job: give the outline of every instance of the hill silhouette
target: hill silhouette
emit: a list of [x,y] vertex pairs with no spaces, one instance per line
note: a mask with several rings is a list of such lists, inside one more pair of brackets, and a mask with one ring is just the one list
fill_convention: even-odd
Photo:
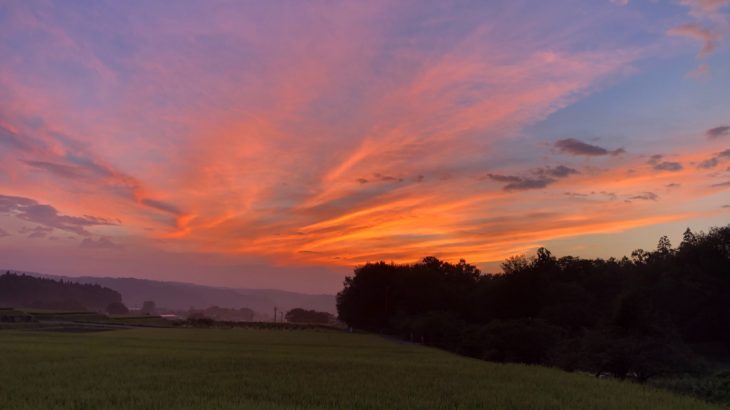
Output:
[[283,312],[296,308],[301,308],[321,311],[336,314],[335,295],[327,294],[308,294],[272,289],[223,288],[180,282],[157,281],[145,279],[130,278],[97,277],[89,276],[75,277],[59,276],[36,273],[27,273],[34,276],[102,286],[110,288],[120,293],[125,304],[131,308],[139,308],[147,301],[154,301],[158,307],[175,310],[204,309],[213,306],[236,309],[245,308],[251,309],[266,317],[273,314],[274,307]]
[[17,274],[6,271],[0,278],[0,306],[63,310],[86,310],[105,311],[109,305],[121,303],[122,295],[118,292],[98,284],[85,284],[46,278],[41,278],[23,274]]

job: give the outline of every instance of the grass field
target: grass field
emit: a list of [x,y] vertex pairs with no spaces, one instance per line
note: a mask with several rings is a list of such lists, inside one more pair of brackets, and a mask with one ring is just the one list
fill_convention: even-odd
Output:
[[107,315],[94,312],[82,311],[75,312],[71,311],[67,312],[50,310],[28,309],[22,309],[22,312],[33,316],[36,320],[43,321],[54,320],[93,323],[125,324],[141,326],[168,327],[172,326],[171,322],[158,316],[142,315]]
[[159,316],[149,315],[109,315],[88,311],[64,311],[22,308],[1,308],[0,313],[0,329],[32,329],[78,331],[85,331],[102,330],[106,327],[110,329],[122,327],[172,327],[174,323]]
[[524,408],[629,409],[640,408],[663,409],[700,409],[713,407],[693,399],[633,384],[538,367],[493,364],[461,357],[437,350],[386,340],[377,336],[333,332],[220,329],[133,329],[80,334],[21,331],[0,331],[0,409],[164,409],[319,408],[399,408]]

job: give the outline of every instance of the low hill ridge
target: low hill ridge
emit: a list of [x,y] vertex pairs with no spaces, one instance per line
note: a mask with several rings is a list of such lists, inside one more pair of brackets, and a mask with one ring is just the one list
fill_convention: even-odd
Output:
[[27,275],[44,278],[76,282],[86,284],[98,285],[112,289],[120,293],[124,303],[133,308],[142,306],[145,301],[152,300],[159,307],[178,310],[199,309],[214,306],[229,308],[249,308],[264,315],[273,315],[274,308],[284,312],[296,308],[312,309],[336,314],[335,295],[329,294],[307,294],[275,289],[257,289],[217,287],[180,282],[161,281],[128,277],[96,277],[90,276],[72,277],[26,272],[21,272]]

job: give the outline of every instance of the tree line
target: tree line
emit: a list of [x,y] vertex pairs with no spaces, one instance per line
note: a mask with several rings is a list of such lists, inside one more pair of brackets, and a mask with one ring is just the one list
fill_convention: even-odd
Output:
[[336,323],[335,317],[331,313],[299,308],[295,308],[288,311],[285,316],[286,321],[290,323],[300,323],[307,324],[305,323],[318,324],[332,324]]
[[586,259],[569,256],[557,258],[544,248],[539,248],[535,257],[512,257],[502,264],[503,274],[486,274],[462,260],[454,265],[430,256],[415,264],[369,263],[354,269],[354,275],[345,279],[344,288],[337,296],[338,318],[353,328],[388,334],[485,360],[546,365],[644,381],[656,376],[696,371],[700,357],[723,361],[730,358],[730,230],[730,225],[696,234],[687,229],[679,246],[673,248],[667,237],[662,237],[654,251],[635,250],[630,258]]
[[217,306],[212,306],[205,309],[191,309],[183,315],[189,320],[192,319],[209,319],[215,321],[247,322],[253,321],[255,316],[255,312],[248,308],[241,308],[237,309],[233,308],[224,308]]
[[102,312],[113,306],[122,305],[122,298],[121,294],[111,289],[93,284],[83,284],[66,281],[35,277],[23,274],[16,274],[8,271],[0,277],[0,307],[19,307],[56,310],[90,310]]

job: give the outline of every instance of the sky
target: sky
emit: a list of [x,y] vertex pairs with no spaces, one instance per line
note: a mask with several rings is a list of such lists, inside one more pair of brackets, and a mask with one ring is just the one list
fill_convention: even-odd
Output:
[[653,249],[660,235],[669,235],[676,245],[685,229],[704,230],[730,221],[730,0],[424,1],[45,1],[5,0],[0,2],[0,267],[53,274],[137,277],[235,287],[278,288],[312,293],[337,291],[353,267],[371,261],[414,262],[425,256],[474,263],[487,272],[498,272],[501,260],[545,246],[557,255],[620,257],[637,248]]

